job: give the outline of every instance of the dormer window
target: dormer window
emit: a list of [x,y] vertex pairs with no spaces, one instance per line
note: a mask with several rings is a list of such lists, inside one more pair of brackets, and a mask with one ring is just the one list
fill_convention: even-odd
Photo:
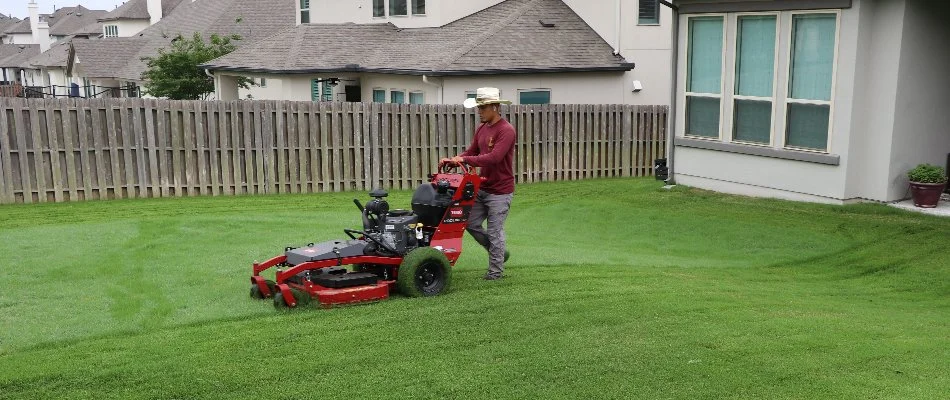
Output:
[[300,23],[310,23],[310,0],[300,0]]
[[426,0],[396,0],[373,0],[373,18],[382,18],[387,17],[387,8],[388,10],[388,16],[406,16],[410,15],[419,16],[426,16]]
[[412,0],[412,14],[415,15],[424,15],[426,14],[425,5],[425,0]]
[[407,0],[389,0],[389,6],[390,16],[404,16],[408,15]]

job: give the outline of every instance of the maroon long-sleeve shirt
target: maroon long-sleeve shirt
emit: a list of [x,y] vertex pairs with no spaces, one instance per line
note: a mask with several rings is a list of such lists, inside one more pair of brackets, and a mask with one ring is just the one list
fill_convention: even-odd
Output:
[[515,186],[513,171],[513,156],[517,135],[513,126],[506,119],[501,119],[493,124],[483,123],[477,128],[472,144],[460,155],[465,163],[481,168],[480,175],[486,178],[480,189],[492,194],[509,194],[514,192]]

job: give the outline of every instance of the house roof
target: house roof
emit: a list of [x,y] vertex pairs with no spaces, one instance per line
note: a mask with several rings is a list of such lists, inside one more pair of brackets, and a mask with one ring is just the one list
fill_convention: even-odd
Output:
[[45,52],[41,53],[29,58],[25,63],[30,66],[49,67],[66,67],[69,51],[69,43],[74,37],[70,37],[59,41],[51,45],[50,49]]
[[40,53],[40,49],[39,45],[31,44],[27,45],[19,44],[0,44],[0,68],[16,68],[23,67],[26,61]]
[[295,25],[295,0],[248,1],[244,0],[201,0],[197,1],[182,1],[170,14],[133,37],[73,40],[73,50],[82,70],[82,75],[89,77],[139,80],[147,65],[141,58],[156,56],[160,48],[167,48],[178,35],[189,37],[198,31],[205,39],[212,34],[225,35],[238,34],[243,39],[234,43],[239,46],[270,36],[279,31]]
[[[9,25],[6,30],[3,31],[4,34],[13,34],[32,33],[30,22],[30,18],[28,17],[21,20],[14,24]],[[41,18],[45,15],[49,14],[40,14]]]
[[20,22],[20,19],[2,14],[0,14],[0,36],[2,36],[2,32],[10,28],[14,25]]
[[76,33],[91,24],[95,24],[99,18],[107,13],[105,10],[91,10],[81,6],[65,7],[59,9],[47,18],[47,22],[50,24],[50,34],[54,36],[67,36]]
[[[57,36],[68,36],[92,23],[95,23],[100,16],[107,12],[103,10],[91,10],[81,6],[65,7],[58,9],[53,14],[39,14],[40,20],[48,22],[50,29],[50,35]],[[32,33],[30,18],[26,18],[8,27],[3,33],[8,34],[21,34]]]
[[112,78],[119,77],[119,73],[130,61],[130,55],[136,53],[138,49],[146,43],[146,39],[139,37],[124,37],[120,38],[96,39],[77,39],[71,41],[71,47],[83,69],[83,76],[90,78]]
[[[141,19],[150,20],[150,15],[147,8],[147,0],[129,0],[114,10],[100,17],[99,21],[111,21],[123,19]],[[163,17],[168,16],[172,11],[183,0],[162,0],[162,9]]]
[[390,24],[303,24],[286,30],[207,63],[204,67],[217,70],[275,73],[366,72],[442,75],[586,71],[624,71],[633,69],[634,65],[613,54],[613,49],[588,25],[561,0],[508,0],[441,27],[400,29]]

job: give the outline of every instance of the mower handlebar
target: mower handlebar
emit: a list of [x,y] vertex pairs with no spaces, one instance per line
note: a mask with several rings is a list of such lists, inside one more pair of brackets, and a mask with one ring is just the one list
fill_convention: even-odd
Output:
[[447,172],[451,169],[460,168],[464,174],[469,174],[471,170],[471,166],[463,162],[461,163],[456,163],[449,161],[442,160],[439,164],[439,173]]

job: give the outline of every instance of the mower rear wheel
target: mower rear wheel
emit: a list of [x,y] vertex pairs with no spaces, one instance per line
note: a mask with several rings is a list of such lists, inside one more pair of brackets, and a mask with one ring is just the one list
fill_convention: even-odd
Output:
[[405,256],[398,269],[398,278],[396,283],[400,292],[411,297],[434,296],[447,290],[451,281],[451,266],[449,261],[441,251],[430,247],[421,247],[411,251]]

